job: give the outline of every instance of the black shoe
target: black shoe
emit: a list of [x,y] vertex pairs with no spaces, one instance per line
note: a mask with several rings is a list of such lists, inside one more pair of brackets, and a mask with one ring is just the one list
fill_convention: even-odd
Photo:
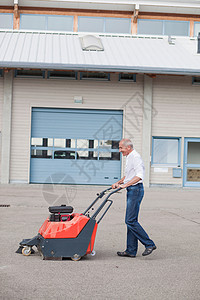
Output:
[[155,246],[150,247],[146,248],[144,252],[143,251],[142,256],[146,256],[152,253],[154,249],[155,250],[157,247]]
[[137,256],[133,255],[132,255],[125,251],[121,252],[117,252],[118,257],[119,256],[126,257],[132,257],[132,258]]

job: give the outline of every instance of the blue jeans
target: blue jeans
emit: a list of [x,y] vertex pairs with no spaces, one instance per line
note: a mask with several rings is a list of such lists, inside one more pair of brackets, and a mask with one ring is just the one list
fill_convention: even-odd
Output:
[[145,231],[142,227],[138,222],[138,216],[139,212],[140,204],[144,195],[143,183],[139,183],[139,184],[127,187],[127,204],[125,222],[127,226],[127,246],[126,251],[132,255],[136,255],[138,247],[138,239],[145,247],[146,248],[151,247],[155,245],[154,243],[149,237]]

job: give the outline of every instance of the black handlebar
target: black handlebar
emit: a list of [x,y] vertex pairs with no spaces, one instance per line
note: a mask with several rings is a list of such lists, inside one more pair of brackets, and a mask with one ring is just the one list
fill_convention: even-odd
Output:
[[[101,221],[109,209],[113,202],[112,200],[109,200],[110,196],[115,193],[122,189],[120,188],[118,188],[116,189],[108,194],[108,195],[105,199],[96,210],[92,216],[90,217],[93,219],[95,219],[100,212],[106,204],[108,202],[110,202],[109,206],[106,209],[97,222],[98,224]],[[109,188],[103,191],[99,194],[97,194],[97,197],[88,208],[84,211],[83,215],[87,215],[85,214],[88,213],[90,208],[92,208],[95,203],[101,198],[105,195],[106,192],[112,189],[112,187],[109,187]]]

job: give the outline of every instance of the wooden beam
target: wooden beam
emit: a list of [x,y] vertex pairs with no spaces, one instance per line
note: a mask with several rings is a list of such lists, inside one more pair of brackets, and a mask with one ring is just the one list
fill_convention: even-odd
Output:
[[134,16],[132,16],[131,21],[131,34],[136,35],[137,33],[137,22],[134,22]]
[[74,19],[73,30],[74,32],[78,32],[78,16],[76,15],[75,14]]
[[13,13],[13,5],[12,7],[8,6],[0,6],[0,13]]
[[18,6],[16,3],[14,6],[13,22],[13,29],[15,30],[19,30],[20,22],[20,16]]
[[124,11],[118,11],[112,10],[114,11],[99,10],[79,9],[54,8],[34,7],[27,7],[21,6],[20,8],[19,6],[20,12],[21,13],[40,14],[47,14],[52,15],[50,14],[59,15],[64,15],[91,16],[113,17],[126,18],[131,18],[132,14],[132,12]]
[[138,19],[154,19],[159,20],[157,19],[164,20],[174,20],[189,21],[193,20],[194,21],[200,21],[200,15],[194,15],[184,14],[170,13],[166,13],[148,12],[141,12],[140,10],[140,13],[138,17]]
[[17,19],[19,16],[18,4],[15,4],[14,7],[14,15]]
[[194,35],[194,21],[190,21],[190,37],[193,37]]
[[134,13],[133,20],[134,23],[137,23],[137,21],[139,13],[139,9],[134,9]]
[[[111,10],[113,11],[105,10],[97,10],[91,9],[93,10],[85,9],[78,9],[56,8],[34,7],[19,6],[18,11],[19,9],[19,13],[43,14],[69,15],[86,16],[93,16],[112,17],[131,18],[133,14],[131,11],[121,11]],[[156,19],[175,20],[196,21],[200,21],[200,15],[188,14],[167,13],[151,12],[140,12],[139,15],[136,8],[135,13],[135,17],[141,19]],[[0,6],[0,13],[13,13],[13,6]]]

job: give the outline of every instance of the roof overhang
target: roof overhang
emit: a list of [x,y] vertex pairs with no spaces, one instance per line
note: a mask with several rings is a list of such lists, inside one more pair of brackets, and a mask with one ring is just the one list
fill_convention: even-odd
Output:
[[86,72],[86,71],[93,72],[104,72],[113,73],[111,72],[118,73],[126,73],[143,74],[147,74],[178,75],[200,76],[200,69],[199,71],[195,71],[192,69],[174,69],[152,68],[135,66],[134,68],[129,68],[126,66],[103,66],[81,65],[66,64],[68,65],[57,64],[33,63],[13,63],[7,62],[1,63],[0,61],[0,68],[11,69],[30,69],[53,70],[70,70]]
[[54,70],[100,71],[107,72],[123,72],[138,73],[161,74],[186,75],[200,75],[200,54],[197,54],[197,38],[184,37],[175,37],[172,45],[168,42],[168,37],[160,37],[121,35],[100,35],[104,49],[103,51],[83,51],[81,45],[79,37],[84,34],[62,33],[19,31],[0,31],[0,68],[10,68]]

